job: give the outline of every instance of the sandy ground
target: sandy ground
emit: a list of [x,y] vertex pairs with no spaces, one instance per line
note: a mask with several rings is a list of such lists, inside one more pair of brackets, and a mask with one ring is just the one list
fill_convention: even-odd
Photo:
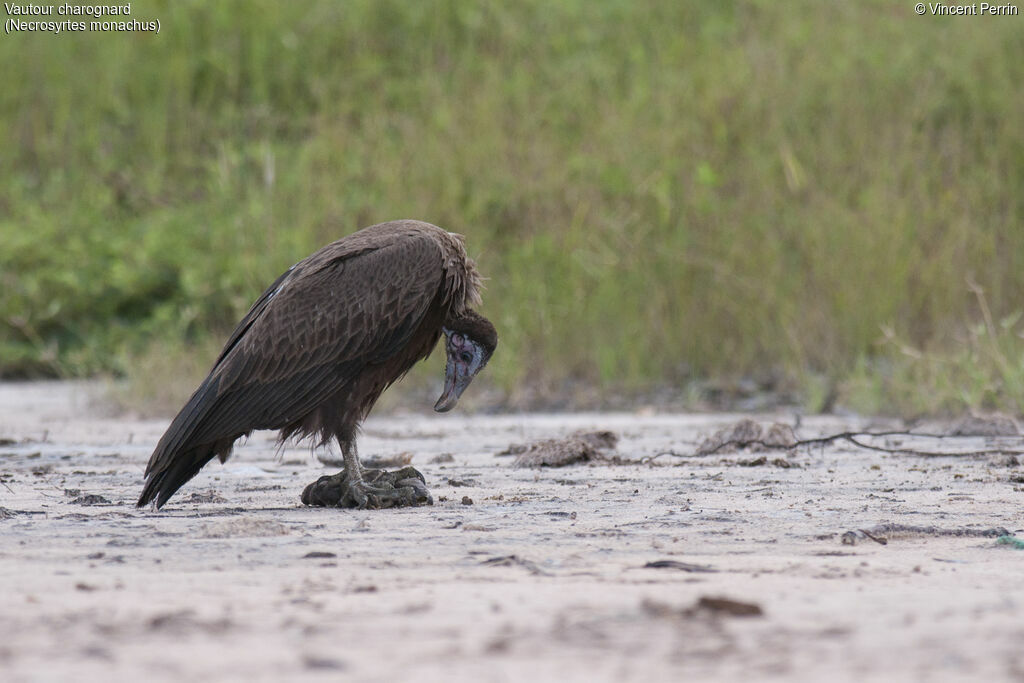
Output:
[[[843,546],[841,533],[886,522],[954,528],[1024,528],[1024,469],[1008,456],[926,458],[865,451],[842,444],[795,453],[770,453],[765,465],[743,466],[750,453],[658,458],[651,464],[585,464],[556,469],[518,469],[496,453],[513,444],[590,427],[617,431],[620,458],[638,459],[669,451],[691,456],[700,437],[738,418],[734,415],[605,414],[472,416],[405,415],[370,419],[360,444],[362,456],[411,453],[436,498],[435,506],[377,512],[304,508],[297,501],[303,486],[326,471],[302,446],[276,453],[272,434],[258,433],[224,466],[213,463],[160,511],[134,509],[146,460],[167,422],[107,418],[93,410],[89,384],[0,384],[0,679],[5,681],[234,680],[484,681],[879,680],[1024,680],[1024,552],[983,537],[908,537]],[[760,606],[762,616],[740,616],[693,607],[703,597],[724,597]],[[800,425],[802,438],[863,424],[842,418],[813,418]],[[685,563],[676,567],[644,567],[661,559]],[[758,421],[793,420],[790,415],[758,415]],[[772,465],[781,456],[794,467]],[[430,462],[446,452],[451,462]]]

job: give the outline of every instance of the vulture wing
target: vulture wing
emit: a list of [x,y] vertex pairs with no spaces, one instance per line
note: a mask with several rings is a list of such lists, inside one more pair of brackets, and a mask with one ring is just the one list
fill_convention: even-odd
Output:
[[211,371],[168,428],[151,457],[146,471],[147,481],[138,503],[141,507],[156,498],[158,507],[215,456],[225,462],[236,439],[256,429],[281,429],[295,423],[345,387],[369,364],[380,363],[405,347],[433,306],[442,301],[445,278],[443,250],[429,234],[403,234],[400,240],[385,232],[372,240],[352,240],[358,233],[320,250],[285,273],[265,291],[234,330]]

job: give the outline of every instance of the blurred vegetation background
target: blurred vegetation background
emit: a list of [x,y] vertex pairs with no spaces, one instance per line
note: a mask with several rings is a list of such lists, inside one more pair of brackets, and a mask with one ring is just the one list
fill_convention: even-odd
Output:
[[917,17],[910,2],[575,0],[465,1],[327,0],[320,2],[132,2],[133,19],[161,19],[161,34],[13,34],[0,39],[5,84],[0,96],[0,372],[8,378],[109,374],[129,378],[134,404],[174,410],[208,369],[226,332],[277,274],[321,245],[374,222],[413,216],[462,233],[489,280],[484,309],[501,331],[501,346],[486,374],[510,405],[599,396],[669,395],[693,402],[763,393],[788,395],[811,410],[839,407],[910,415],[994,408],[1020,413],[1024,397],[1024,17]]

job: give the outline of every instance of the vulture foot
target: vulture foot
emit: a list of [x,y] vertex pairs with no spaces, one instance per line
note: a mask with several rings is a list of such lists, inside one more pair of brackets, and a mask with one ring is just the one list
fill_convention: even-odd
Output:
[[394,472],[373,469],[363,470],[361,479],[350,478],[347,469],[333,475],[324,476],[306,487],[301,496],[302,503],[311,506],[375,509],[410,506],[432,505],[433,501],[426,487],[424,478],[417,470],[408,466]]

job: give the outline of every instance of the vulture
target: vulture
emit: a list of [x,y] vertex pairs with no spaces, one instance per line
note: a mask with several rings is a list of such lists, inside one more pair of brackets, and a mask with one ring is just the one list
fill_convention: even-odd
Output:
[[495,327],[470,307],[480,304],[481,276],[467,254],[462,237],[425,222],[401,219],[368,227],[327,245],[290,268],[268,287],[234,329],[208,375],[173,420],[149,459],[138,507],[154,502],[157,509],[214,457],[225,463],[236,440],[258,429],[279,430],[279,439],[314,437],[316,447],[337,440],[345,468],[306,487],[301,500],[308,505],[373,508],[432,503],[422,475],[410,466],[393,473],[364,469],[357,458],[356,439],[359,426],[383,391],[429,355],[443,334],[447,359],[443,392],[433,408],[440,413],[451,409],[477,373],[487,364],[498,342]]

